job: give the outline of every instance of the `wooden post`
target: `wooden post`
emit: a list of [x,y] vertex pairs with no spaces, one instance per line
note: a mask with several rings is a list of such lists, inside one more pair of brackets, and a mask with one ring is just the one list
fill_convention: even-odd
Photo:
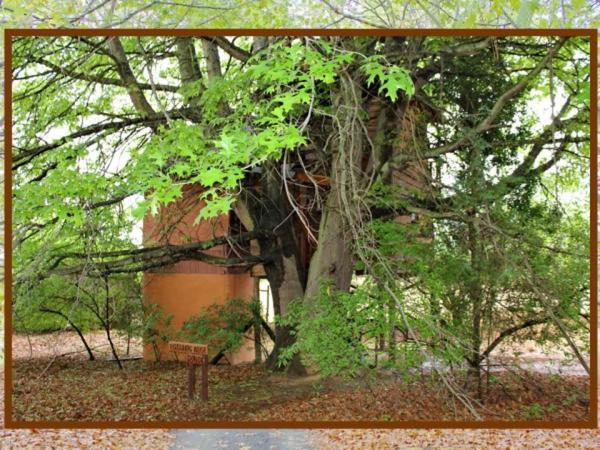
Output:
[[193,362],[192,361],[188,361],[187,366],[188,364],[188,398],[191,400],[195,399],[194,398],[195,390],[196,379],[195,372],[195,366]]
[[204,401],[208,401],[208,356],[206,353],[202,358],[202,398]]
[[208,399],[208,349],[207,345],[187,343],[183,342],[169,342],[169,350],[177,355],[178,353],[182,353],[187,356],[188,376],[188,399],[193,400],[195,395],[196,375],[195,370],[196,366],[201,365],[202,367],[202,397],[206,402]]

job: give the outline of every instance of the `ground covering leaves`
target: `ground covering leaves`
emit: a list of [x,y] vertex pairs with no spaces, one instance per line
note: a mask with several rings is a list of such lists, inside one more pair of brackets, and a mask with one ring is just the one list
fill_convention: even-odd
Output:
[[[8,450],[35,449],[55,450],[78,449],[161,450],[168,450],[175,438],[170,430],[160,429],[151,430],[133,429],[4,429],[4,390],[0,388],[0,405],[2,409],[0,413],[0,448]],[[4,383],[4,372],[0,370],[0,382]]]
[[[214,366],[209,367],[209,399],[207,403],[198,398],[193,401],[187,400],[187,369],[184,364],[175,362],[150,362],[139,359],[124,362],[125,370],[119,370],[116,364],[104,358],[88,362],[82,352],[56,358],[38,349],[37,357],[21,357],[13,359],[13,419],[28,421],[50,420],[67,421],[254,421],[270,420],[301,421],[337,421],[471,420],[472,416],[442,388],[440,381],[428,376],[405,379],[383,374],[376,379],[347,382],[339,380],[321,381],[315,376],[297,379],[271,374],[256,365]],[[509,371],[495,374],[484,382],[485,399],[483,417],[492,420],[536,420],[585,421],[589,416],[589,386],[587,377],[550,375],[519,371]]]

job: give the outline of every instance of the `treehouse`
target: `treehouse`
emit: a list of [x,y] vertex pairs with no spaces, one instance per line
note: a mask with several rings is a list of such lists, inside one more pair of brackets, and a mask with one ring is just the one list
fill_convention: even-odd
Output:
[[[202,251],[201,256],[196,252],[190,252],[189,258],[181,251],[176,263],[147,270],[144,274],[143,293],[146,304],[158,305],[165,315],[172,315],[171,328],[178,331],[186,321],[210,305],[222,304],[231,299],[249,300],[259,297],[263,303],[263,309],[272,311],[266,321],[271,322],[273,306],[269,304],[268,285],[265,279],[265,268],[260,264],[235,264],[236,260],[259,255],[259,247],[257,241],[236,242],[229,238],[248,231],[233,212],[222,215],[215,219],[196,221],[203,205],[199,199],[202,188],[196,185],[186,185],[180,199],[161,209],[156,216],[146,216],[143,225],[144,245],[173,245],[185,249],[185,245],[213,241],[220,243]],[[328,174],[312,169],[318,165],[316,156],[307,151],[303,164],[291,163],[282,168],[286,179],[286,196],[295,203],[286,220],[290,220],[296,245],[300,269],[307,273],[311,258],[316,248],[315,241],[319,227],[320,208],[315,199],[315,190],[327,193],[330,180]],[[386,176],[389,183],[403,187],[408,191],[423,190],[431,176],[427,165],[416,162],[406,166],[402,170],[388,169]],[[405,150],[415,137],[414,125],[417,107],[411,114],[405,114],[399,127],[401,131],[390,151],[395,155]],[[254,361],[257,354],[252,329],[248,329],[245,342],[239,350],[220,359],[232,364]],[[170,354],[165,342],[153,346],[146,342],[144,349],[144,359],[153,359],[157,357],[157,346],[162,360],[175,357]],[[371,119],[366,125],[371,139],[375,138],[377,131],[377,117],[381,109],[380,103],[369,107]],[[413,223],[419,218],[413,213],[394,216],[394,220],[401,224]],[[249,184],[261,176],[261,169],[257,167],[255,173],[249,175]],[[211,358],[222,349],[208,349]],[[361,162],[364,170],[370,162],[367,157]],[[303,214],[294,214],[294,208]]]
[[[261,264],[247,265],[235,265],[235,258],[259,254],[257,244],[254,240],[247,243],[226,242],[203,251],[203,256],[199,261],[197,253],[172,264],[145,271],[143,281],[143,294],[146,305],[157,305],[165,316],[173,316],[170,325],[172,330],[179,330],[186,321],[211,305],[223,305],[227,300],[240,299],[250,301],[256,298],[260,299],[265,322],[272,322],[273,312],[268,285],[264,279],[265,271]],[[211,220],[196,221],[203,204],[198,200],[202,189],[195,185],[185,185],[181,199],[160,210],[156,216],[147,215],[144,219],[143,228],[144,246],[164,245],[183,246],[187,244],[215,240],[247,231],[233,212]],[[219,361],[234,364],[254,361],[256,357],[254,334],[249,329],[244,343],[238,351],[221,355],[219,349],[209,349],[211,358],[216,354],[223,357]],[[307,266],[314,249],[298,222],[296,237],[303,263]],[[144,358],[150,360],[157,359],[157,349],[161,359],[171,359],[176,355],[171,355],[165,342],[155,347],[147,342],[144,346]],[[310,200],[296,185],[294,195],[301,204]],[[305,179],[301,175],[298,180]]]
[[[229,299],[237,298],[251,300],[257,293],[256,280],[246,268],[226,267],[192,259],[184,259],[171,265],[148,270],[144,273],[143,286],[144,301],[148,304],[157,305],[165,315],[172,315],[171,326],[173,330],[180,330],[185,321],[198,314],[205,308],[213,304],[223,304]],[[202,242],[229,235],[236,224],[231,220],[234,215],[223,215],[213,220],[194,223],[203,205],[197,201],[200,190],[199,186],[186,185],[182,198],[165,208],[162,208],[156,216],[146,216],[143,223],[144,245],[183,245],[193,242]],[[225,355],[232,364],[254,360],[254,346],[252,340],[248,340],[248,344],[232,355]],[[206,255],[218,258],[226,258],[233,252],[229,245],[219,245],[204,251]],[[144,359],[155,359],[157,355],[152,345],[146,343],[144,347]],[[160,343],[158,347],[162,359],[169,359],[174,356],[169,353],[165,343]]]

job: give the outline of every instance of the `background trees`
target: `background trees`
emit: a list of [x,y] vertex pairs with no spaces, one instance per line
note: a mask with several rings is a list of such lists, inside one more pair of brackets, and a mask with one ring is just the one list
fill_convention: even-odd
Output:
[[[293,301],[301,299],[300,323],[291,320],[278,324],[269,366],[277,368],[282,349],[293,344],[298,327],[298,341],[283,356],[293,371],[302,372],[302,354],[319,365],[318,329],[310,326],[342,311],[358,311],[329,331],[332,349],[350,353],[376,339],[385,345],[389,363],[407,366],[414,360],[467,361],[476,386],[480,366],[501,341],[530,329],[564,341],[586,364],[573,333],[586,333],[588,228],[585,195],[589,155],[589,92],[588,41],[583,38],[523,37],[473,38],[400,37],[330,38],[96,37],[17,38],[13,41],[15,301],[29,302],[31,287],[49,275],[109,278],[192,258],[226,265],[263,264],[272,289],[276,314],[285,315]],[[233,209],[243,227],[227,239],[228,243],[257,242],[261,254],[218,259],[204,252],[225,239],[176,246],[140,245],[133,230],[145,214],[152,214],[181,196],[183,184],[201,183],[202,220]],[[306,266],[296,238],[299,230],[308,236],[315,253]],[[348,359],[341,367],[353,371],[373,364],[365,355]],[[350,295],[353,272],[358,268],[370,279]],[[395,348],[397,332],[413,343]],[[300,204],[294,192],[299,188],[310,201]]]
[[387,27],[391,28],[476,27],[534,27],[549,28],[594,26],[598,19],[596,0],[577,0],[570,2],[562,2],[555,0],[514,0],[506,4],[496,1],[485,4],[472,0],[433,2],[428,1],[406,2],[391,0],[326,0],[320,1],[308,0],[289,2],[275,0],[212,2],[193,0],[178,3],[168,1],[156,0],[149,4],[137,0],[121,1],[89,0],[70,3],[34,0],[25,4],[18,0],[4,2],[0,10],[4,24],[18,22],[23,26],[76,27],[133,27],[148,26],[200,28],[241,27],[247,26],[262,27],[300,27],[308,25],[315,27]]

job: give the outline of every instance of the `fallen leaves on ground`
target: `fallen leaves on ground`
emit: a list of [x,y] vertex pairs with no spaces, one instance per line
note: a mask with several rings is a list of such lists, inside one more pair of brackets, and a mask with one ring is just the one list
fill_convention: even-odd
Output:
[[[253,415],[253,419],[274,420],[278,417],[296,421],[349,421],[353,420],[370,421],[395,421],[420,420],[435,421],[444,420],[473,421],[473,417],[465,407],[440,386],[441,382],[426,377],[410,382],[385,382],[366,388],[337,389],[304,399],[294,400],[270,408]],[[589,419],[589,386],[587,377],[563,376],[550,376],[533,373],[495,374],[495,380],[487,392],[480,415],[487,420],[529,420],[584,421]]]
[[[0,448],[8,450],[17,449],[43,449],[47,450],[54,449],[60,450],[67,449],[108,449],[131,450],[168,450],[175,439],[169,430],[158,429],[154,430],[100,429],[62,429],[58,430],[40,429],[4,429],[4,390],[0,388],[0,404],[3,408],[0,412]],[[4,372],[0,370],[0,382],[4,382]]]
[[[382,376],[367,386],[360,381],[346,382],[335,380],[315,383],[315,378],[297,380],[271,375],[258,365],[209,366],[209,402],[197,398],[191,402],[187,397],[187,365],[176,362],[151,362],[140,360],[124,362],[125,370],[119,370],[115,362],[65,358],[36,358],[13,361],[13,416],[16,420],[33,421],[45,420],[100,421],[260,421],[264,420],[311,421],[319,420],[336,421],[473,420],[468,410],[442,387],[440,381],[427,376],[409,381]],[[484,418],[498,420],[556,420],[584,421],[589,415],[588,378],[572,376],[550,376],[532,373],[503,373],[495,375],[494,382],[485,388]],[[200,391],[200,370],[196,369],[198,387]]]
[[[77,360],[66,358],[54,361],[48,370],[51,358],[39,358],[28,360],[13,360],[13,417],[17,420],[33,421],[44,420],[127,421],[187,421],[248,420],[250,414],[278,402],[291,400],[306,394],[308,388],[300,385],[296,390],[274,385],[268,381],[268,374],[260,367],[249,365],[209,367],[209,402],[204,402],[198,396],[191,402],[187,397],[187,365],[175,362],[150,362],[139,360],[124,362],[125,370],[119,370],[114,362]],[[200,392],[200,371],[197,367],[197,391]]]
[[370,450],[413,449],[425,449],[429,450],[446,449],[506,449],[543,450],[568,449],[572,450],[585,449],[591,450],[600,448],[600,433],[598,429],[561,430],[549,429],[514,430],[500,429],[439,429],[419,430],[407,429],[385,430],[341,430],[333,429],[319,431],[314,444],[321,450],[353,449]]
[[[66,354],[66,358],[87,359],[87,354],[77,333],[72,331],[62,331],[33,335],[19,334],[13,333],[12,338],[12,359],[19,359],[52,357]],[[84,333],[84,337],[96,357],[100,359],[112,357],[108,340],[104,331],[97,330]],[[111,338],[118,351],[119,356],[126,357],[127,339],[122,333],[111,332]],[[132,338],[130,342],[130,356],[142,356],[142,343],[140,338]]]
[[[424,381],[414,384],[386,382],[372,386],[372,390],[339,382],[316,383],[316,378],[296,379],[269,375],[257,366],[210,367],[210,386],[211,400],[208,405],[200,401],[188,402],[185,398],[186,369],[183,364],[171,363],[155,364],[142,361],[128,361],[124,372],[119,371],[114,363],[104,361],[88,362],[82,353],[56,359],[42,379],[34,381],[51,359],[50,345],[35,341],[38,358],[16,360],[16,375],[20,374],[17,400],[25,400],[17,407],[28,421],[37,416],[45,420],[59,417],[76,420],[229,420],[373,420],[440,419],[440,413],[453,414],[452,404],[440,400],[441,390],[433,389]],[[537,449],[552,448],[600,448],[600,433],[596,430],[367,430],[315,430],[317,448],[329,449],[472,448],[504,449],[509,448]],[[545,419],[564,420],[584,420],[589,412],[585,397],[588,387],[587,381],[582,377],[559,377],[520,373],[503,375],[490,391],[486,405],[490,411],[503,414],[504,419],[524,419],[523,414],[533,414],[526,408],[539,403]],[[2,448],[110,448],[127,449],[140,448],[167,449],[174,438],[167,430],[9,430],[1,429]],[[36,389],[42,396],[33,395]]]
[[[76,449],[163,450],[169,449],[175,437],[169,430],[159,429],[154,430],[102,429],[4,429],[4,390],[0,388],[0,404],[3,408],[0,412],[0,449]],[[75,332],[62,332],[34,336],[18,335],[13,335],[13,358],[20,359],[33,357],[51,357],[57,354],[71,353],[66,359],[80,359],[85,357],[80,339]],[[95,331],[84,334],[89,344],[95,348],[95,353],[98,358],[107,358],[110,352],[104,332]],[[132,340],[131,345],[132,354],[140,354],[141,348],[139,340]],[[115,340],[119,348],[124,351],[126,344],[126,339],[116,335]],[[0,378],[3,384],[4,372],[0,370]]]

